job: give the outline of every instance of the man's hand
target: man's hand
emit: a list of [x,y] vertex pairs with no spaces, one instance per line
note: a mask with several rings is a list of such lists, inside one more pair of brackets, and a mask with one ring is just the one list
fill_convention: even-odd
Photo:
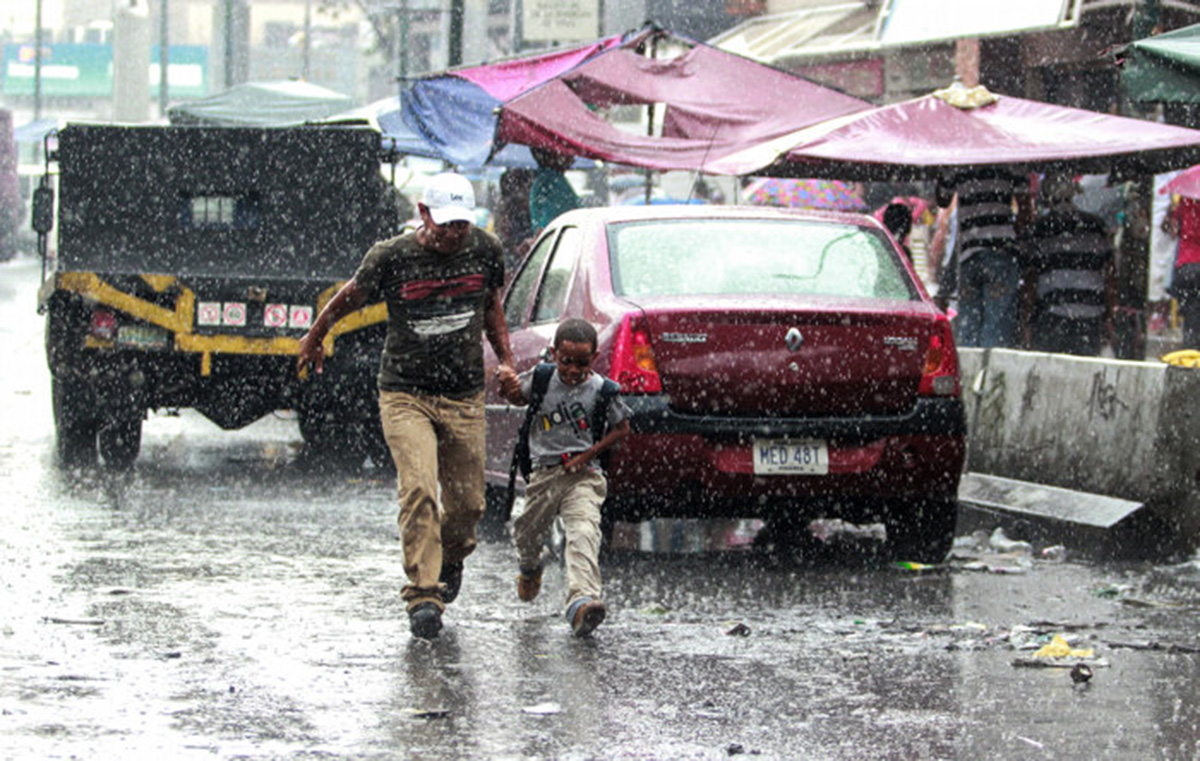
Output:
[[313,366],[318,375],[323,372],[324,347],[323,342],[331,326],[344,317],[362,306],[366,300],[366,294],[360,290],[354,280],[350,280],[334,295],[317,316],[308,332],[300,340],[298,348],[297,371],[302,377],[309,366]]
[[315,335],[311,329],[300,339],[297,363],[297,372],[302,375],[309,366],[313,366],[317,374],[321,374],[323,370],[324,349],[323,344],[323,338]]
[[521,393],[520,386],[520,382],[516,372],[509,364],[501,364],[495,370],[495,375],[499,384],[501,396],[513,404],[523,404],[525,401]]

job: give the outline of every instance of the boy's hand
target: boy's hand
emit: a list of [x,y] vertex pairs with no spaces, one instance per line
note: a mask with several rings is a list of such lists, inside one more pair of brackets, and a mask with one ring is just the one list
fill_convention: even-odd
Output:
[[583,452],[578,453],[566,460],[563,466],[564,470],[569,473],[575,473],[580,472],[586,469],[588,463],[592,458],[592,449],[588,449]]
[[496,368],[495,374],[500,387],[501,395],[506,399],[515,403],[520,403],[524,401],[521,394],[520,386],[520,382],[517,374],[513,368],[505,363]]

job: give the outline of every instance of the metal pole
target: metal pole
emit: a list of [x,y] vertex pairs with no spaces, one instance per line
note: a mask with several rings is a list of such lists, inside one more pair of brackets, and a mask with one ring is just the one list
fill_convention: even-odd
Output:
[[160,117],[165,116],[169,102],[169,64],[170,60],[169,51],[169,0],[161,0],[160,13],[160,38],[159,45],[160,49],[159,74],[160,78],[159,87],[159,109]]
[[409,30],[409,17],[408,0],[401,0],[400,12],[399,37],[398,50],[400,86],[402,91],[407,77],[408,44]]
[[[651,206],[653,184],[652,183],[653,171],[650,169],[645,169],[645,186],[644,201],[646,206]],[[654,137],[655,107],[655,103],[651,102],[647,106],[648,118],[648,137]],[[653,60],[657,58],[658,36],[656,32],[651,39],[650,58]]]
[[312,23],[312,0],[306,0],[305,5],[304,27],[302,53],[302,79],[309,82],[311,75],[311,45]]
[[448,66],[453,67],[461,65],[463,58],[463,50],[464,0],[450,0],[450,12],[448,41],[449,45]]
[[223,50],[225,89],[231,88],[234,82],[233,61],[233,0],[224,0],[224,52]]
[[35,16],[35,45],[34,68],[34,120],[40,119],[41,113],[42,87],[41,74],[42,65],[43,27],[42,17],[43,0],[37,0]]

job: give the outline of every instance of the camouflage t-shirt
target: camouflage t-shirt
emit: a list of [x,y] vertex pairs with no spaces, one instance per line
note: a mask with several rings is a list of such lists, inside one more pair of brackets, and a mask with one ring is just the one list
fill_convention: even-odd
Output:
[[483,350],[484,307],[488,293],[502,286],[504,278],[502,247],[497,237],[473,226],[461,250],[451,255],[425,249],[412,232],[377,243],[366,254],[353,279],[372,303],[382,300],[388,305],[388,329],[377,383],[382,390],[435,394],[456,398],[467,397],[484,389]]

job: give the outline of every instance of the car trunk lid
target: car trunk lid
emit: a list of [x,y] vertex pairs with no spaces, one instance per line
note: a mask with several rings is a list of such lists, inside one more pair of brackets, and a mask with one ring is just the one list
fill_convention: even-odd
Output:
[[647,306],[645,313],[659,373],[673,408],[683,412],[735,416],[826,416],[903,413],[914,405],[935,320],[932,309],[918,302],[913,309],[883,312],[868,302],[845,302],[798,308],[793,301],[762,299],[753,309],[709,298],[701,309],[695,305]]

